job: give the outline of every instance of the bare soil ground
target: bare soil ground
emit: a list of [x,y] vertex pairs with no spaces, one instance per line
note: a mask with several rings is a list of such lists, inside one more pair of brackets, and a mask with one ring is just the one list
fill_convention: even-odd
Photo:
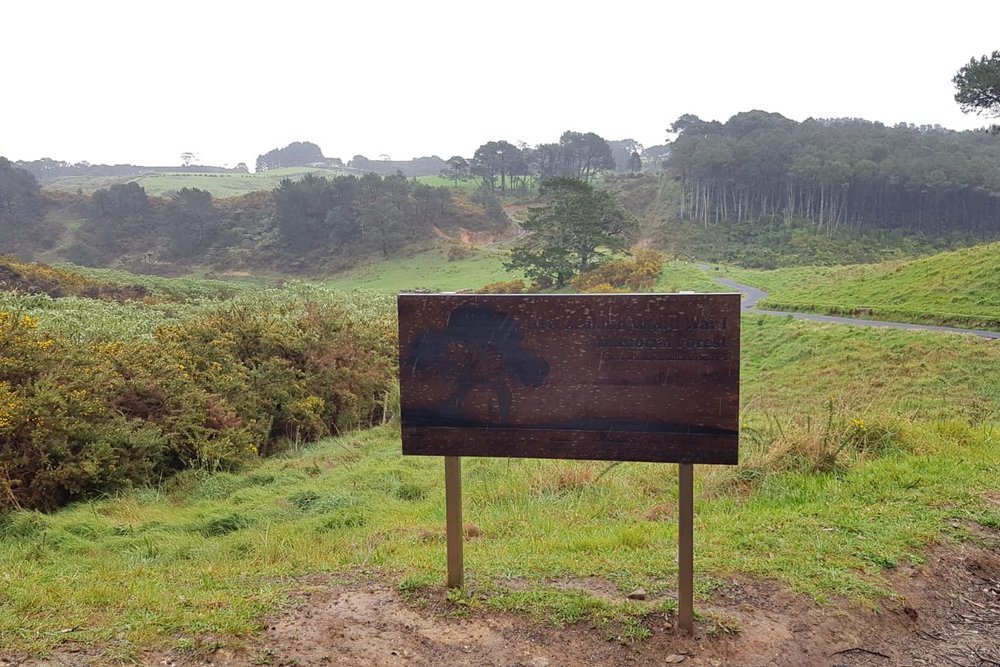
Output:
[[[797,666],[857,667],[957,665],[961,667],[990,667],[1000,664],[1000,533],[975,526],[978,542],[932,547],[923,566],[900,568],[891,578],[899,598],[885,601],[878,612],[842,603],[820,606],[776,583],[736,576],[727,580],[708,601],[695,605],[701,617],[692,638],[676,630],[673,617],[650,616],[651,638],[631,644],[608,637],[607,631],[583,624],[561,628],[535,622],[521,615],[475,610],[460,616],[439,587],[408,598],[379,579],[337,583],[321,578],[301,582],[301,591],[287,609],[269,619],[265,633],[238,651],[224,647],[193,654],[149,653],[141,662],[166,667],[276,665],[349,665],[353,667],[435,666],[536,667],[607,665],[647,666],[677,664],[732,667]],[[98,653],[68,648],[44,661],[0,658],[0,665],[73,666],[104,662]],[[602,597],[624,597],[611,583],[595,578],[550,582],[558,586],[581,589]]]

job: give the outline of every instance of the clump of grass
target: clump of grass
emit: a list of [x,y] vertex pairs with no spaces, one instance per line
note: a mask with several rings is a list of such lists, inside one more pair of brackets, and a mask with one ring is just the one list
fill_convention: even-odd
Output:
[[824,404],[818,418],[808,414],[781,419],[771,412],[744,417],[741,432],[741,459],[739,467],[711,476],[710,493],[724,493],[733,489],[752,488],[776,475],[785,473],[842,474],[859,462],[903,451],[907,448],[902,433],[902,418],[891,413],[867,412],[862,416],[851,416],[842,403],[831,397]]

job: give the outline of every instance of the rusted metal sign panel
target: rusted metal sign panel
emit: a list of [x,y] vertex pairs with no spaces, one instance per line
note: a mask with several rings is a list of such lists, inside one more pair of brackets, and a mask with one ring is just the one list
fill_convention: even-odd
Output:
[[737,464],[738,446],[740,297],[736,294],[446,295],[404,295],[398,297],[403,454],[462,456],[495,456]]

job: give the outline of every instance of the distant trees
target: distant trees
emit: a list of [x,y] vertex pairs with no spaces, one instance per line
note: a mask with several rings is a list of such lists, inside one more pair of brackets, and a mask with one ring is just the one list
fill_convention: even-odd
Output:
[[189,166],[195,157],[195,154],[191,152],[183,152],[180,156],[182,161],[182,165],[186,167]]
[[[955,98],[964,112],[975,112],[991,117],[1000,117],[1000,51],[994,51],[989,56],[983,55],[978,59],[972,58],[968,64],[961,68],[952,80],[957,90]],[[994,134],[1000,133],[1000,125],[993,125],[991,129]]]
[[203,254],[207,247],[214,241],[220,230],[220,217],[214,206],[211,193],[197,188],[183,188],[171,196],[161,212],[163,227],[169,237],[172,252],[178,257],[189,257]]
[[542,194],[546,202],[543,206],[532,208],[522,227],[532,233],[514,249],[506,265],[509,270],[521,270],[537,284],[563,286],[574,276],[593,268],[613,254],[626,248],[634,224],[620,204],[606,191],[597,189],[581,179],[556,178],[542,183]]
[[635,151],[629,156],[627,168],[628,172],[633,174],[638,173],[642,170],[642,160],[639,152]]
[[891,128],[878,123],[854,119],[792,121],[778,114],[754,111],[734,115],[724,124],[684,114],[671,128],[680,134],[670,147],[667,164],[681,185],[680,216],[706,225],[726,221],[748,221],[777,218],[808,220],[823,234],[843,228],[895,228],[934,235],[946,230],[990,236],[1000,232],[1000,139],[977,133],[958,133],[938,127],[901,125]]
[[95,191],[90,197],[89,210],[91,217],[95,217],[120,220],[130,216],[143,214],[149,208],[149,199],[144,188],[134,181],[124,183],[114,184],[106,188]]
[[273,193],[275,224],[282,246],[297,254],[313,254],[319,252],[337,252],[349,246],[358,251],[368,250],[380,252],[386,257],[412,239],[432,234],[434,227],[457,223],[464,226],[481,227],[486,225],[485,216],[480,209],[478,221],[454,210],[453,197],[462,197],[444,188],[434,188],[396,174],[386,177],[373,173],[362,176],[339,176],[333,179],[308,175],[297,181],[284,179]]
[[284,148],[277,148],[258,156],[255,167],[258,172],[287,167],[317,166],[324,167],[344,166],[339,158],[325,158],[319,146],[310,142],[293,142]]
[[557,178],[572,178],[591,182],[600,171],[613,171],[616,165],[608,142],[593,132],[582,133],[573,131],[565,131],[557,144],[541,144],[535,149],[537,174],[541,181]]
[[491,191],[498,190],[502,193],[515,190],[524,184],[528,174],[528,164],[521,150],[510,142],[502,140],[488,142],[480,146],[474,154],[470,167],[471,173],[481,178],[483,186]]
[[382,154],[379,160],[373,160],[361,155],[356,155],[352,157],[347,166],[358,171],[374,173],[384,175],[392,175],[400,173],[407,177],[412,177],[438,175],[447,168],[446,162],[436,155],[421,157],[410,160],[402,160],[380,159],[391,157],[386,154]]
[[642,144],[632,138],[613,141],[607,141],[615,164],[614,170],[618,173],[623,173],[631,170],[632,160],[632,155],[637,154],[641,155],[643,148]]
[[470,175],[470,163],[463,157],[455,155],[446,160],[447,168],[441,171],[441,176],[453,180],[454,185],[457,187],[458,181],[467,179]]
[[594,133],[565,131],[557,143],[540,144],[532,148],[525,145],[517,146],[505,140],[490,141],[478,147],[470,163],[470,172],[481,179],[484,188],[502,193],[524,190],[532,177],[541,182],[559,178],[569,178],[592,182],[599,172],[614,170],[616,164],[608,142]]
[[0,218],[7,229],[6,237],[19,231],[24,231],[40,218],[43,208],[43,201],[39,193],[40,188],[35,176],[26,170],[15,166],[10,160],[0,156]]

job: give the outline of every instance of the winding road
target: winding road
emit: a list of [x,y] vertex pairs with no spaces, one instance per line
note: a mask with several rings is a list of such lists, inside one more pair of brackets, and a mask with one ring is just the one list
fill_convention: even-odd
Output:
[[[757,309],[757,303],[767,298],[767,292],[755,287],[724,278],[714,278],[717,284],[733,289],[742,293],[741,311],[747,312],[821,322],[890,328],[894,329],[931,331],[945,333],[972,335],[992,339],[1000,339],[1000,332],[983,330],[969,329],[907,323],[831,316],[808,313],[765,310]],[[709,266],[701,265],[702,270],[708,270]]]

